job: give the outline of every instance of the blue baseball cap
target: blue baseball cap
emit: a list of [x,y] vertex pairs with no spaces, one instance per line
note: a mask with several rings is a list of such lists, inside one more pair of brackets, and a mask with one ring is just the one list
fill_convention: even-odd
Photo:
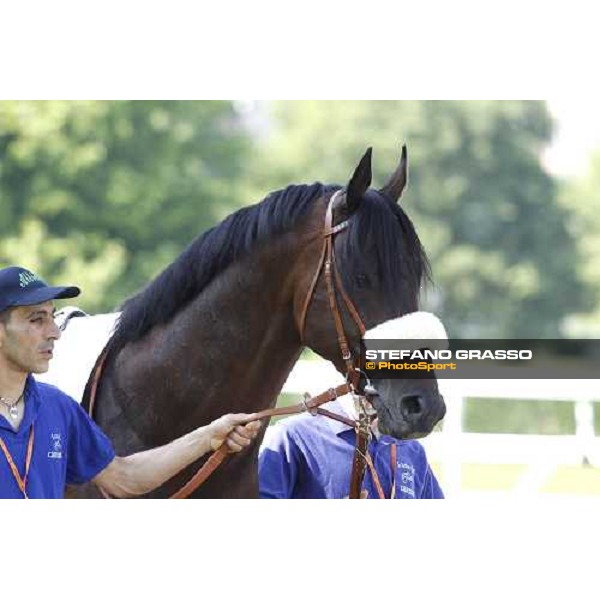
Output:
[[37,305],[55,299],[73,298],[80,294],[80,289],[74,286],[56,287],[49,286],[40,278],[27,269],[16,266],[0,269],[0,312],[12,307]]

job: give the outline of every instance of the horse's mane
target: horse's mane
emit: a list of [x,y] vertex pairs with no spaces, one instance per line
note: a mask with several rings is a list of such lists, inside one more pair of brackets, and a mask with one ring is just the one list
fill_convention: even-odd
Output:
[[[172,264],[161,273],[142,291],[128,299],[121,307],[122,314],[107,349],[113,355],[129,343],[138,341],[156,326],[168,322],[226,268],[246,255],[260,244],[291,229],[308,211],[314,200],[340,188],[316,183],[311,185],[292,185],[270,194],[258,204],[240,209],[195,239]],[[359,209],[350,221],[349,234],[340,248],[339,262],[346,289],[351,294],[358,284],[354,276],[359,272],[362,256],[360,250],[369,238],[375,244],[379,276],[384,282],[385,297],[391,300],[404,298],[408,307],[417,301],[422,278],[429,275],[428,261],[411,222],[398,206],[378,193],[368,192],[365,197],[366,210]],[[397,225],[390,216],[390,210],[394,213],[404,232],[399,237]]]
[[281,190],[273,192],[257,204],[239,209],[217,225],[200,235],[184,250],[182,254],[140,292],[124,302],[120,309],[122,313],[108,347],[111,353],[117,352],[127,344],[141,339],[156,326],[167,323],[184,307],[195,298],[220,273],[264,242],[291,229],[307,212],[315,199],[340,187],[316,183],[311,185],[291,185]]

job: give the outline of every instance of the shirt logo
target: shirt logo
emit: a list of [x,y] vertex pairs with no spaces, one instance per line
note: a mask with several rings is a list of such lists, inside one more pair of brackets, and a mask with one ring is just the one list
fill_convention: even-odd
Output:
[[62,459],[62,442],[60,433],[51,433],[51,444],[52,450],[48,452],[47,457],[53,459]]
[[400,469],[400,475],[401,481],[400,490],[405,494],[414,498],[416,496],[414,488],[414,481],[415,469],[413,465],[407,463],[401,462],[397,464]]

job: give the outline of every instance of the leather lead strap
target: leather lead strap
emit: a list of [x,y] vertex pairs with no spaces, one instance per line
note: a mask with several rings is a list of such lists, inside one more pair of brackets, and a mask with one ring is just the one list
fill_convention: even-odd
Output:
[[349,494],[349,499],[360,499],[360,495],[364,476],[369,437],[367,433],[359,426],[356,427],[356,444],[353,461]]
[[[396,482],[397,460],[397,447],[395,443],[393,443],[390,448],[390,452],[391,486],[389,498],[394,500],[396,496]],[[365,456],[365,461],[370,471],[379,499],[387,499],[371,456],[367,449]]]
[[[320,405],[333,400],[339,396],[347,394],[350,390],[350,386],[346,383],[338,386],[334,389],[330,389],[319,395],[292,406],[275,409],[268,409],[251,416],[247,422],[269,418],[275,416],[298,414],[306,411],[311,412],[317,412],[325,415],[330,414],[334,414],[319,408]],[[186,484],[170,497],[172,499],[182,499],[186,498],[198,488],[225,460],[229,455],[225,442],[219,449],[214,452],[204,464]],[[354,422],[350,421],[350,425],[354,426]]]
[[365,459],[372,476],[373,481],[375,485],[378,495],[379,499],[385,499],[385,494],[374,465],[372,458],[368,452],[367,453]]

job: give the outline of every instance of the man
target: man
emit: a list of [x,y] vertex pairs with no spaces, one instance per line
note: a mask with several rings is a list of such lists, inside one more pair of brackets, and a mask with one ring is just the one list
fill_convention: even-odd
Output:
[[179,438],[167,445],[125,457],[116,456],[110,441],[74,400],[53,386],[36,382],[32,374],[47,372],[55,343],[61,335],[54,321],[54,300],[79,296],[80,290],[76,287],[52,287],[23,267],[0,268],[0,498],[62,498],[66,484],[79,484],[92,481],[112,497],[130,497],[147,493],[159,486],[206,453],[226,443],[230,452],[239,452],[249,445],[256,436],[260,423],[255,421],[242,425],[251,415],[240,414],[224,416]]
[[[268,429],[259,454],[259,489],[261,498],[348,498],[356,434],[350,426],[323,416],[303,414],[284,419]],[[428,463],[423,446],[417,441],[402,441],[378,433],[376,419],[372,425],[373,435],[368,447],[374,469],[366,468],[362,496],[368,498],[380,498],[378,483],[385,498],[409,499],[426,498],[444,498],[443,493]],[[346,396],[326,405],[327,410],[355,419],[358,413],[352,397]]]

